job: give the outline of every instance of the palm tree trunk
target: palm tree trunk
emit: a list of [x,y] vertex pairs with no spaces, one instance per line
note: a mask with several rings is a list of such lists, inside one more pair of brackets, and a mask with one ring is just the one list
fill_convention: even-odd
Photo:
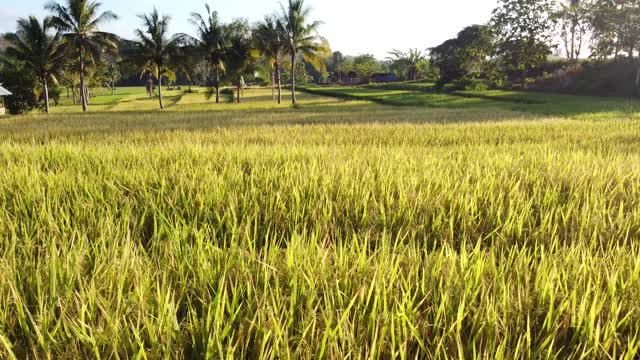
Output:
[[272,66],[270,73],[271,86],[272,94],[272,99],[275,103],[276,98],[275,97],[275,72]]
[[216,104],[219,104],[220,100],[220,72],[219,67],[217,64],[215,67],[215,80],[216,100]]
[[47,83],[46,79],[43,79],[44,96],[45,106],[45,110],[47,114],[49,114],[50,108],[49,99],[49,95]]
[[291,57],[291,79],[292,85],[291,83],[292,100],[292,104],[294,104],[295,105],[297,101],[296,97],[295,84],[295,65],[296,55],[295,51],[293,51]]
[[80,94],[83,112],[87,112],[87,104],[88,102],[86,98],[85,89],[84,66],[85,68],[84,59],[84,50],[81,46],[80,49],[80,90],[81,88]]
[[163,75],[159,74],[158,79],[158,87],[159,99],[160,109],[164,109],[163,99],[162,94],[162,76]]
[[639,53],[638,60],[636,74],[636,81],[635,79],[636,91],[639,95],[640,93],[640,55]]
[[239,77],[237,84],[237,103],[240,104],[241,102],[241,81]]
[[276,61],[275,68],[275,73],[277,85],[278,94],[277,103],[281,105],[282,99],[282,89],[281,82],[280,65],[279,61]]

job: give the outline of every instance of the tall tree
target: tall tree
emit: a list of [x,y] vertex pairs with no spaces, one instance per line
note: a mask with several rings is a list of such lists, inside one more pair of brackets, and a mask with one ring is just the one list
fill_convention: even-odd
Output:
[[634,51],[640,44],[640,25],[638,20],[640,9],[640,0],[595,0],[591,7],[591,14],[590,23],[593,33],[592,54],[601,58],[606,58],[612,55],[617,59],[619,58],[621,53],[626,52],[629,58],[633,58]]
[[115,84],[122,76],[118,63],[115,61],[111,61],[106,65],[105,74],[106,78],[109,80],[109,84],[111,92],[111,94],[114,94],[115,90]]
[[498,0],[499,5],[493,12],[491,23],[497,39],[496,54],[502,58],[511,74],[524,78],[531,75],[531,71],[544,62],[551,53],[553,35],[552,31],[554,27],[552,15],[554,0]]
[[228,25],[229,39],[229,48],[225,57],[225,62],[227,65],[227,72],[232,82],[236,85],[237,93],[237,102],[241,103],[241,92],[244,85],[244,75],[248,73],[251,69],[251,65],[257,54],[252,45],[251,30],[249,24],[243,20],[237,20]]
[[43,96],[47,115],[50,111],[49,100],[49,81],[58,84],[56,76],[60,74],[65,61],[65,57],[64,48],[61,44],[61,36],[60,32],[51,33],[54,28],[52,18],[47,17],[40,23],[36,17],[32,16],[26,19],[19,19],[17,23],[17,32],[7,34],[3,37],[8,41],[8,47],[6,50],[6,55],[24,63],[25,65],[39,81],[43,88]]
[[197,35],[195,41],[198,47],[205,55],[209,67],[213,69],[214,74],[213,85],[215,89],[216,103],[220,102],[220,85],[221,77],[225,70],[225,65],[224,61],[229,45],[229,36],[227,32],[227,28],[220,20],[217,11],[212,11],[208,4],[205,4],[206,12],[204,16],[195,12],[191,13],[190,23],[196,27]]
[[461,80],[464,82],[479,78],[481,75],[492,49],[493,41],[490,29],[485,25],[473,25],[465,28],[459,32],[456,38],[448,40],[436,47],[430,49],[431,64],[439,69],[439,79],[437,85],[440,87],[448,83]]
[[553,13],[553,17],[556,21],[558,25],[559,34],[562,41],[567,59],[574,64],[579,59],[587,34],[589,27],[589,13],[588,2],[585,0],[566,0],[559,3],[559,8]]
[[162,90],[162,83],[163,75],[167,74],[171,69],[172,62],[180,57],[180,47],[184,40],[184,35],[180,34],[169,36],[169,29],[170,17],[166,15],[160,15],[156,8],[149,14],[145,14],[137,16],[142,20],[142,28],[135,31],[137,38],[137,44],[133,53],[134,61],[140,65],[157,80],[158,87],[159,103],[161,109],[164,109]]
[[322,55],[328,51],[328,46],[325,40],[318,35],[318,29],[321,24],[320,20],[309,23],[311,8],[305,6],[304,0],[288,0],[288,6],[282,8],[279,22],[281,29],[287,38],[287,51],[291,59],[291,81],[292,103],[297,104],[295,86],[296,82],[295,73],[296,65],[299,56],[319,70],[324,70],[325,65],[322,59]]
[[273,16],[266,16],[264,21],[258,24],[254,31],[254,35],[255,45],[257,49],[269,62],[273,73],[273,79],[277,86],[277,101],[279,105],[282,100],[281,73],[281,67],[283,59],[287,51],[286,35],[282,33],[281,28],[278,24],[278,20]]
[[342,72],[340,71],[343,64],[345,60],[344,55],[339,51],[337,51],[332,54],[332,63],[331,70],[335,75],[336,81],[339,83],[343,82],[342,81]]
[[79,60],[80,86],[80,94],[83,111],[87,112],[87,96],[85,88],[85,61],[88,59],[95,61],[100,58],[103,50],[117,50],[116,36],[99,30],[100,26],[105,23],[117,19],[117,15],[111,11],[99,12],[101,4],[97,1],[83,0],[66,0],[65,5],[54,2],[50,2],[45,5],[45,9],[49,11],[53,14],[53,25],[64,33],[63,37],[70,46],[76,50]]

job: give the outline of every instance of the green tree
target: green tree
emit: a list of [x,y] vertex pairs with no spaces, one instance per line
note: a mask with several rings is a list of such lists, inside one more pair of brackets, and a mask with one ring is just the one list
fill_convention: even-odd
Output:
[[212,68],[214,73],[213,86],[215,90],[216,103],[220,103],[220,89],[221,77],[225,71],[225,65],[224,61],[229,47],[229,35],[226,27],[220,20],[217,11],[212,11],[208,4],[205,4],[206,12],[204,16],[194,12],[191,14],[190,23],[196,27],[197,34],[196,43],[200,50],[205,54],[209,68]]
[[3,57],[0,69],[0,79],[2,79],[2,85],[11,90],[12,96],[7,97],[4,101],[9,112],[13,114],[19,114],[28,112],[38,106],[38,101],[34,89],[37,85],[38,80],[35,77],[32,72],[27,69],[25,63],[17,60],[11,57]]
[[406,75],[407,79],[414,81],[418,79],[420,66],[427,60],[426,54],[423,54],[423,52],[417,49],[410,49],[406,52],[394,49],[389,54],[391,55],[387,58],[392,62],[391,66],[402,71],[406,71]]
[[547,60],[547,57],[551,54],[554,23],[552,15],[554,0],[498,0],[499,5],[493,12],[491,24],[496,35],[496,51],[503,61],[509,74],[513,76],[529,76],[531,71]]
[[354,61],[352,57],[344,57],[342,61],[338,64],[336,66],[336,71],[338,74],[338,81],[339,83],[343,82],[345,78],[349,77],[349,74],[354,71]]
[[256,57],[257,53],[253,48],[251,30],[249,24],[243,20],[237,20],[228,25],[229,37],[229,48],[225,57],[225,62],[227,65],[227,71],[231,81],[236,86],[237,92],[237,102],[241,103],[241,92],[244,85],[244,76],[251,70],[251,66]]
[[272,16],[267,16],[262,22],[258,23],[254,31],[254,36],[255,46],[262,56],[266,58],[272,70],[273,78],[277,86],[277,101],[279,105],[282,100],[281,73],[281,68],[283,60],[286,55],[287,51],[286,35],[281,30],[281,28],[278,24],[278,19]]
[[439,69],[439,75],[438,86],[442,86],[448,83],[461,80],[468,81],[479,78],[482,74],[487,60],[492,50],[492,35],[489,27],[482,25],[473,25],[466,28],[459,32],[456,38],[448,40],[434,48],[430,49],[431,64]]
[[583,0],[564,0],[559,3],[559,8],[551,14],[557,24],[560,37],[564,46],[565,53],[568,60],[573,63],[577,62],[582,51],[587,35],[589,28],[589,9],[587,1]]
[[341,52],[337,51],[332,54],[331,65],[327,67],[327,71],[335,76],[336,81],[341,84],[342,79],[342,75],[338,70],[345,59],[343,54]]
[[64,33],[63,37],[70,47],[74,49],[79,61],[80,87],[80,95],[83,111],[87,112],[87,96],[85,88],[85,61],[89,58],[92,62],[100,59],[101,55],[104,50],[117,50],[116,36],[99,30],[100,26],[105,23],[117,19],[117,15],[110,11],[99,13],[100,3],[96,1],[84,0],[66,0],[66,6],[55,2],[50,2],[45,5],[45,9],[49,11],[53,14],[53,22],[56,27]]
[[115,90],[115,84],[121,77],[120,67],[116,61],[110,61],[106,66],[105,76],[109,81],[110,88],[111,90],[111,94],[114,94]]
[[45,105],[45,110],[48,115],[50,110],[49,101],[49,80],[57,85],[58,81],[56,77],[61,72],[65,59],[64,47],[61,44],[61,35],[59,32],[51,33],[54,28],[52,18],[47,17],[40,23],[37,18],[32,16],[26,19],[20,19],[17,23],[17,32],[7,34],[3,37],[8,41],[9,46],[6,50],[6,55],[14,58],[19,61],[24,63],[25,67],[38,79],[43,89],[43,97]]
[[354,60],[353,65],[354,70],[358,76],[362,81],[368,81],[372,75],[381,71],[382,69],[381,65],[378,61],[373,55],[369,54],[358,55]]
[[177,34],[169,37],[168,30],[170,21],[170,17],[165,15],[161,16],[155,8],[150,14],[145,14],[137,16],[142,20],[143,29],[138,29],[135,31],[137,38],[137,45],[132,55],[135,62],[140,65],[157,80],[158,87],[159,103],[161,109],[164,109],[162,90],[162,80],[164,75],[171,71],[172,64],[180,55],[180,47],[184,40],[183,35]]
[[592,30],[592,40],[593,38],[592,51],[593,55],[602,58],[606,58],[613,55],[615,59],[619,58],[621,53],[626,52],[629,58],[633,57],[634,50],[640,45],[640,25],[638,21],[638,13],[640,10],[640,1],[636,0],[595,0],[591,8],[591,14],[590,23]]
[[323,60],[323,56],[328,50],[328,46],[325,40],[318,35],[318,29],[322,22],[316,21],[309,23],[309,18],[311,9],[305,6],[304,0],[288,0],[288,7],[282,7],[282,12],[279,21],[280,30],[285,34],[287,43],[287,51],[291,59],[291,72],[292,76],[291,83],[292,101],[295,105],[297,101],[295,88],[296,80],[296,65],[299,56],[302,56],[303,60],[312,64],[318,70],[324,70],[325,65]]

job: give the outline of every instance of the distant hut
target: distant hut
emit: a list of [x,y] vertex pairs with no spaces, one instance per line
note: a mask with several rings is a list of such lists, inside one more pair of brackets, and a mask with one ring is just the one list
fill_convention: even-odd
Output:
[[1,86],[0,87],[0,116],[4,116],[6,113],[4,103],[4,97],[12,95],[11,92],[10,92]]

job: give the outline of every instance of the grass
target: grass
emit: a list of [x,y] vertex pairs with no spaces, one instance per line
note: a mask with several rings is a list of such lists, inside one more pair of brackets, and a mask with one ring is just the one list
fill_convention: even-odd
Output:
[[111,111],[76,114],[59,106],[57,115],[8,118],[0,126],[0,358],[558,358],[636,358],[640,352],[640,175],[640,125],[635,121],[595,116],[588,118],[550,117],[495,106],[494,100],[478,99],[480,106],[400,107],[303,94],[300,108],[272,105],[268,90],[249,90],[246,103],[213,105],[194,94],[183,95],[162,113],[144,99],[109,104]]
[[334,96],[346,99],[362,99],[379,103],[398,106],[422,106],[457,109],[462,108],[498,108],[504,110],[532,113],[545,116],[557,116],[585,119],[632,118],[637,119],[640,112],[640,100],[627,98],[583,96],[517,91],[494,90],[484,91],[464,91],[436,92],[432,83],[413,83],[409,82],[371,85],[359,87],[330,87],[310,86],[300,88],[308,92],[321,95]]

